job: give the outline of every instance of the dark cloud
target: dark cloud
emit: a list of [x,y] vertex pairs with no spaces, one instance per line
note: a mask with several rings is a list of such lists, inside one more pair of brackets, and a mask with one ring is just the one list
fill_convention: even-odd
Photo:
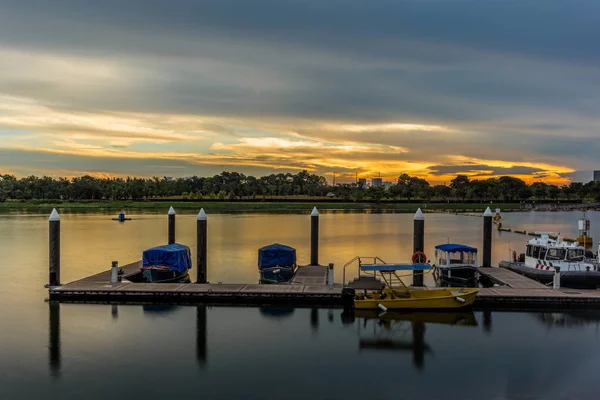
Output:
[[430,167],[429,170],[432,175],[455,175],[467,173],[475,173],[488,176],[508,175],[506,176],[515,175],[534,175],[547,173],[544,169],[523,166],[503,167],[475,164],[464,164],[460,165],[438,165]]

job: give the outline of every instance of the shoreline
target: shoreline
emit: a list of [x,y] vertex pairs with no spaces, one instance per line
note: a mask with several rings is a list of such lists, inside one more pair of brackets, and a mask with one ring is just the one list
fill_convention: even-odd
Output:
[[315,206],[319,211],[344,212],[348,211],[361,212],[381,212],[414,213],[419,207],[425,212],[431,211],[436,212],[444,211],[459,212],[484,212],[487,207],[491,209],[500,208],[503,212],[520,211],[519,204],[438,203],[385,203],[325,202],[312,201],[308,202],[296,201],[289,202],[283,201],[220,201],[216,202],[206,201],[162,201],[155,201],[31,201],[20,202],[14,201],[0,203],[0,211],[45,211],[49,212],[54,208],[68,212],[103,211],[147,211],[166,212],[171,206],[175,209],[182,212],[196,212],[203,208],[209,213],[264,212],[289,212],[310,211]]

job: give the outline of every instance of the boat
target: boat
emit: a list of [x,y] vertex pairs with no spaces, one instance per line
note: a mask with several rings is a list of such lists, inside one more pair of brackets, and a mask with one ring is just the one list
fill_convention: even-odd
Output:
[[356,310],[367,309],[379,309],[385,312],[389,309],[453,309],[466,307],[472,305],[480,289],[474,288],[409,288],[403,282],[397,271],[423,271],[433,267],[429,264],[360,264],[360,269],[366,272],[379,273],[387,285],[382,290],[370,291],[365,290],[355,295],[354,306]]
[[438,272],[439,277],[442,282],[448,283],[454,285],[467,286],[471,286],[476,284],[479,278],[478,264],[477,259],[477,250],[476,248],[460,244],[452,244],[448,243],[435,246],[435,259],[434,270]]
[[118,218],[112,218],[113,221],[117,221],[121,222],[128,221],[132,220],[132,218],[125,217],[125,214],[123,213],[119,213],[117,217]]
[[586,248],[593,245],[593,239],[590,235],[590,221],[587,217],[587,213],[584,211],[582,216],[578,222],[578,236],[576,240],[578,244]]
[[190,248],[185,245],[175,243],[156,247],[148,249],[143,252],[141,272],[141,281],[152,283],[165,283],[190,282],[189,271],[192,267],[191,255]]
[[527,241],[526,251],[517,259],[516,252],[513,252],[513,261],[502,261],[499,265],[545,284],[551,284],[557,271],[560,275],[560,285],[568,288],[585,289],[595,289],[600,287],[600,264],[598,256],[576,243],[561,240],[560,235],[552,237],[553,232],[536,232],[539,236]]
[[261,283],[284,283],[289,281],[294,275],[297,269],[296,260],[296,249],[282,244],[275,243],[258,249],[258,266]]

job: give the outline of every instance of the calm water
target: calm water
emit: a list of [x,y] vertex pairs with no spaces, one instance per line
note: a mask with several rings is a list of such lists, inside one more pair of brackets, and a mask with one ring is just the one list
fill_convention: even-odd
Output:
[[[268,399],[346,399],[351,398],[390,399],[595,399],[598,395],[597,376],[600,370],[600,313],[498,313],[388,314],[380,321],[373,315],[347,315],[340,309],[285,309],[218,307],[160,307],[52,304],[45,303],[48,259],[47,238],[47,215],[26,214],[0,215],[0,300],[3,306],[0,327],[0,399],[57,397],[66,399],[145,398]],[[135,221],[116,223],[107,214],[63,214],[62,219],[62,281],[67,282],[108,268],[112,259],[124,264],[139,259],[143,249],[166,242],[166,215],[132,215]],[[256,283],[256,249],[276,241],[296,247],[300,263],[309,261],[309,215],[247,215],[209,215],[209,281]],[[321,215],[320,261],[336,263],[336,281],[341,281],[343,264],[355,256],[379,256],[389,262],[407,262],[412,250],[412,214],[349,214],[325,213]],[[432,256],[434,244],[456,241],[481,248],[482,222],[480,218],[426,214],[426,253]],[[518,213],[504,215],[505,227],[557,231],[574,237],[579,213]],[[527,238],[521,235],[494,232],[493,263],[507,258],[512,247],[521,252]],[[177,215],[177,241],[195,247],[195,215]],[[600,238],[600,214],[590,213],[594,238]]]

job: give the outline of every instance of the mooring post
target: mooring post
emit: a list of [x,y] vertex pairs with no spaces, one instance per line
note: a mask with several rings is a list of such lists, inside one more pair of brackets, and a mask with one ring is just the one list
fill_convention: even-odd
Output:
[[319,265],[318,258],[319,233],[319,214],[316,207],[314,207],[311,213],[311,246],[310,261],[310,265]]
[[60,286],[60,216],[54,208],[49,218],[49,286]]
[[[413,254],[419,252],[424,252],[424,216],[420,208],[419,208],[415,214],[413,220]],[[423,271],[413,270],[413,286],[423,286]],[[426,262],[427,260],[422,261]]]
[[491,262],[492,240],[492,214],[491,210],[488,206],[483,216],[484,223],[483,242],[483,258],[482,267],[491,267]]
[[207,216],[203,208],[202,208],[197,216],[197,276],[196,283],[207,283]]
[[553,289],[560,289],[560,266],[555,266],[554,269],[555,270],[553,278]]
[[118,282],[118,261],[112,261],[111,272],[111,283],[113,283],[113,284]]
[[171,206],[168,212],[168,244],[174,244],[175,242],[175,210]]
[[328,265],[327,278],[327,284],[328,286],[332,286],[333,285],[334,277],[334,265],[333,263],[329,263]]

